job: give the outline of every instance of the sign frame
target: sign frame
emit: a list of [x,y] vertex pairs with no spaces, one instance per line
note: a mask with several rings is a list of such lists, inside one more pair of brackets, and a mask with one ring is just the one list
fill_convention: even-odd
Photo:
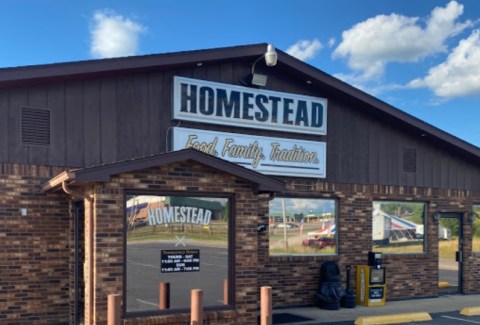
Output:
[[[172,115],[173,119],[210,124],[234,126],[239,127],[306,134],[327,135],[327,99],[318,97],[260,89],[188,78],[174,75],[173,90],[173,98]],[[190,111],[195,110],[195,112],[189,112],[187,107],[182,110],[182,84],[198,89],[192,98],[192,90],[186,97],[190,104]],[[195,109],[191,108],[193,101],[195,97]],[[226,97],[219,101],[220,93]],[[238,110],[232,109],[233,105],[238,105]],[[232,97],[238,97],[238,101],[232,101]],[[228,109],[221,105],[232,105]],[[205,90],[205,96],[202,98],[202,90]],[[207,114],[206,106],[210,107]],[[321,126],[311,125],[321,123]],[[205,112],[201,113],[203,107]]]
[[316,178],[326,178],[326,142],[258,136],[189,128],[173,127],[172,146],[174,151],[189,148],[193,148],[258,172],[271,175]]

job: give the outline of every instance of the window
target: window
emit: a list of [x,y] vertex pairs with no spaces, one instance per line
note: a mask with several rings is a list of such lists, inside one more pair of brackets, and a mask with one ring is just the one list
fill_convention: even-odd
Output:
[[126,284],[125,289],[126,313],[157,313],[159,309],[159,286],[162,281],[170,284],[170,309],[188,309],[190,305],[190,294],[192,289],[204,289],[203,302],[205,307],[220,306],[234,302],[224,300],[224,283],[229,283],[229,262],[230,250],[229,235],[232,217],[232,199],[225,197],[211,197],[148,195],[126,195],[126,212],[125,222],[126,234]]
[[270,255],[333,255],[337,254],[337,237],[336,235],[337,213],[336,201],[331,199],[299,198],[276,198],[269,203],[269,249]]
[[388,253],[415,253],[424,252],[424,238],[426,205],[423,203],[413,202],[377,201],[373,201],[372,229],[373,250],[377,252]]
[[473,221],[472,228],[473,226],[472,233],[472,241],[473,239],[472,246],[472,251],[475,252],[480,253],[480,205],[474,205],[473,207],[473,211],[476,215],[476,217]]

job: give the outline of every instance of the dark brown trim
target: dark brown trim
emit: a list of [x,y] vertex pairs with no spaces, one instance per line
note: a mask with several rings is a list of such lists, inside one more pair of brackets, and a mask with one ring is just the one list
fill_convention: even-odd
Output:
[[194,149],[190,148],[152,156],[87,168],[74,170],[68,172],[64,172],[53,178],[43,186],[43,191],[53,191],[60,187],[63,182],[79,182],[83,183],[94,182],[109,182],[112,176],[153,167],[184,161],[194,161],[198,163],[251,182],[255,190],[259,192],[283,192],[285,189],[285,183],[276,179],[219,158],[215,157]]
[[237,219],[236,211],[236,195],[233,194],[227,198],[229,198],[229,212],[232,220],[228,220],[228,246],[229,244],[228,250],[229,254],[228,261],[229,265],[227,275],[228,273],[228,303],[227,307],[234,309],[236,308],[236,243],[236,217]]
[[260,44],[220,48],[170,53],[119,58],[48,64],[40,65],[0,69],[0,88],[9,86],[41,81],[58,81],[69,80],[88,77],[102,77],[115,75],[126,73],[147,71],[159,68],[163,69],[181,65],[195,65],[198,63],[214,62],[253,57],[262,55],[266,51],[267,44]]

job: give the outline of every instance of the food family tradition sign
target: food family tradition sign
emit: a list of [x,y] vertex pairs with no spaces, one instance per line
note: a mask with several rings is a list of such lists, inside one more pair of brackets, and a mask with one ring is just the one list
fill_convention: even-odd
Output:
[[209,154],[243,166],[261,173],[273,175],[324,178],[326,171],[326,146],[325,142],[310,141],[248,135],[175,127],[173,131],[173,150],[179,150],[187,148],[193,148]]

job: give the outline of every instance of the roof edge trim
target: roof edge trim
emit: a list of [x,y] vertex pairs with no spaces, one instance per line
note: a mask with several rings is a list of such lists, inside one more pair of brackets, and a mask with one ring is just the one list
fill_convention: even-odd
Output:
[[42,191],[47,192],[52,192],[62,187],[62,183],[71,181],[75,179],[75,173],[71,171],[64,171],[48,181],[42,185]]
[[97,166],[74,170],[67,172],[63,172],[50,180],[43,187],[43,191],[52,191],[62,186],[62,182],[70,182],[74,181],[83,183],[94,182],[106,182],[110,181],[112,176],[158,166],[184,161],[194,161],[198,163],[245,180],[253,184],[253,189],[260,193],[283,192],[285,189],[285,183],[277,179],[246,168],[220,158],[212,156],[192,148],[180,150],[156,155],[152,156]]

